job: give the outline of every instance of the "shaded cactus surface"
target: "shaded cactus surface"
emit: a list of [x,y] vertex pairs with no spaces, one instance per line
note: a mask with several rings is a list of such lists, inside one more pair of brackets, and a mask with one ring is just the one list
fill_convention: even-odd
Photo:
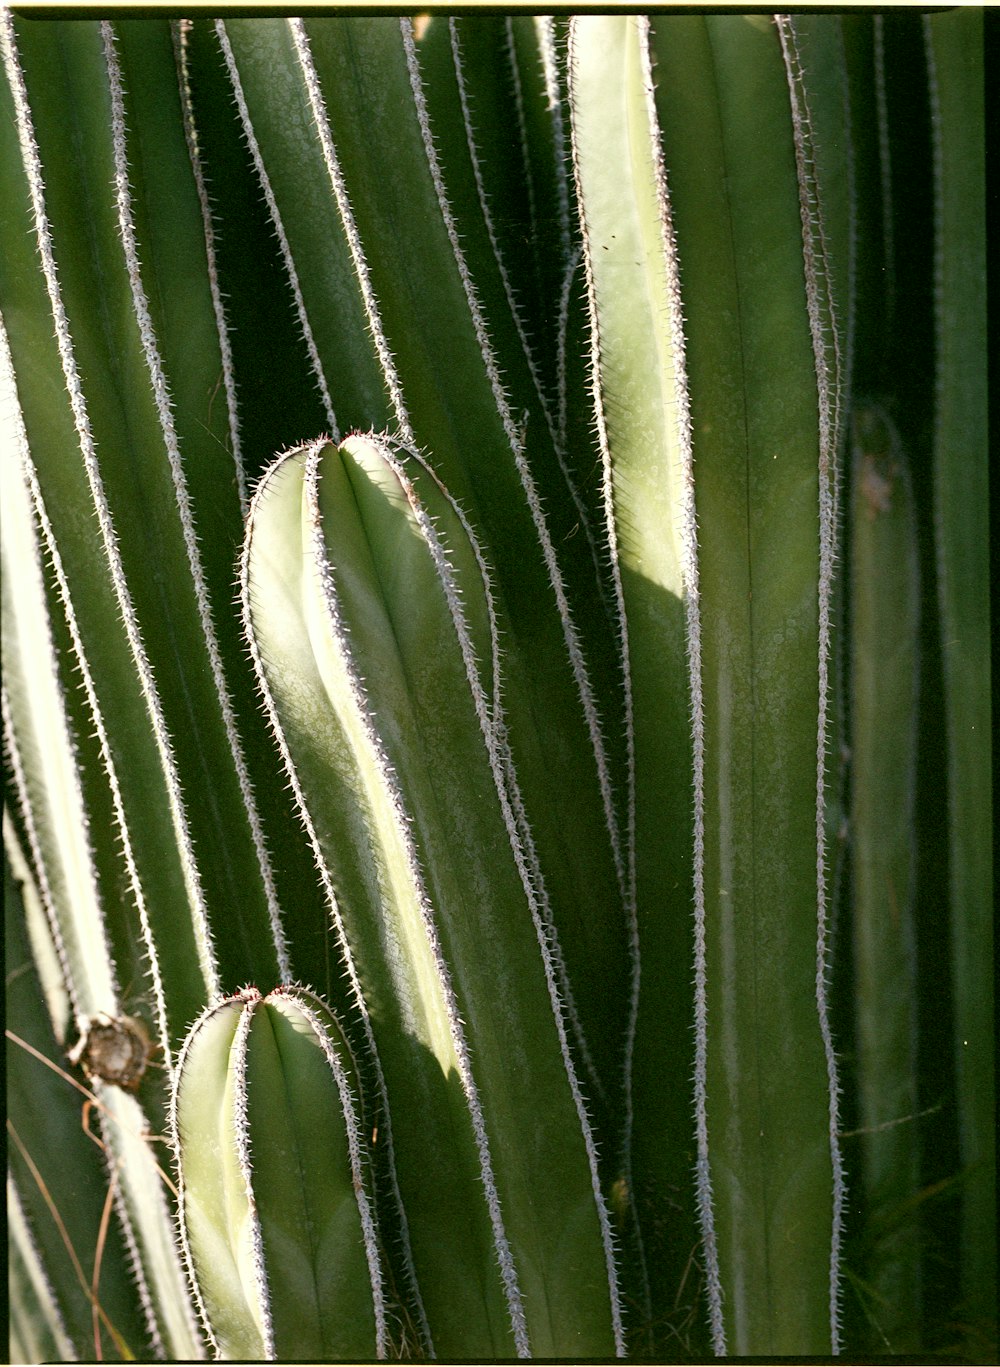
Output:
[[987,1362],[995,1352],[992,903],[981,14],[643,15],[38,20],[0,11],[0,374],[10,1314],[12,1360],[702,1357],[917,1353]]

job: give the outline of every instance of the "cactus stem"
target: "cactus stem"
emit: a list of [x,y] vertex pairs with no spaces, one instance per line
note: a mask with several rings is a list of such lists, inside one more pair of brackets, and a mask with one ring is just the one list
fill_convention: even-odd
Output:
[[[373,721],[362,679],[357,675],[346,629],[339,608],[339,595],[325,546],[318,497],[319,466],[323,445],[315,442],[308,450],[305,469],[305,491],[312,525],[313,557],[319,573],[329,627],[339,650],[354,695],[356,708],[374,763],[389,800],[427,942],[435,966],[460,1079],[470,1116],[493,1235],[495,1255],[500,1269],[517,1356],[528,1357],[531,1352],[520,1285],[500,1206],[486,1125],[452,979],[440,941],[433,906],[425,884],[402,791]],[[421,525],[432,551],[444,583],[449,575],[446,558],[426,518]],[[467,631],[462,632],[462,651],[474,690],[479,683]],[[447,600],[457,627],[463,613],[452,586]],[[493,760],[496,746],[491,738],[492,722],[482,711],[480,717]],[[512,829],[508,811],[508,832]]]
[[248,508],[248,491],[242,450],[237,395],[229,331],[218,274],[213,214],[206,184],[192,102],[188,58],[188,36],[191,20],[173,21],[171,28],[177,65],[184,131],[204,227],[208,279],[223,365],[223,382],[229,420],[229,437],[235,469],[241,513],[245,519]]
[[309,100],[325,164],[355,269],[372,337],[403,439],[411,442],[413,438],[400,381],[382,323],[369,269],[339,163],[317,71],[313,60],[304,22],[300,19],[289,19],[289,25]]
[[168,789],[168,798],[200,949],[200,965],[208,985],[214,990],[216,971],[209,949],[210,941],[201,886],[194,858],[176,768],[159,698],[119,554],[116,537],[99,470],[96,449],[59,284],[51,230],[46,211],[39,153],[35,140],[24,77],[17,56],[12,14],[7,9],[2,16],[4,60],[13,94],[23,161],[28,181],[41,266],[52,311],[58,349],[74,421],[114,588],[148,710]]
[[[28,486],[65,617],[110,790],[131,890],[138,910],[156,1008],[159,1043],[164,1055],[165,1067],[169,1076],[173,1068],[164,989],[143,889],[136,862],[118,776],[102,711],[81,636],[69,585],[56,539],[45,508],[36,472],[29,459],[22,421],[18,413],[19,439],[22,449],[22,467]],[[66,972],[64,961],[65,950],[58,927],[50,912],[50,923],[64,967],[65,981],[71,985],[72,977]],[[0,320],[0,338],[5,364],[9,363],[9,350],[5,331]],[[48,888],[43,866],[36,861],[40,877]]]
[[330,435],[335,440],[339,440],[339,429],[323,366],[309,320],[291,248],[254,130],[238,67],[223,19],[218,19],[215,24],[217,36],[229,76],[245,139],[272,222],[292,292],[296,316],[320,395]]
[[[254,667],[272,734],[281,755],[300,820],[307,834],[326,899],[341,959],[364,1035],[367,1052],[374,1072],[381,1118],[380,1145],[384,1146],[394,1206],[400,1226],[400,1241],[408,1289],[412,1298],[422,1342],[433,1357],[433,1343],[413,1261],[407,1218],[398,1184],[394,1154],[394,1143],[387,1088],[361,983],[341,915],[330,871],[323,856],[321,843],[309,811],[267,679],[267,674],[251,623],[252,585],[249,554],[255,510],[267,486],[262,480],[251,502],[239,572],[244,636]],[[284,453],[276,463],[295,458],[300,452],[296,449]],[[317,450],[325,443],[320,439],[303,449]]]

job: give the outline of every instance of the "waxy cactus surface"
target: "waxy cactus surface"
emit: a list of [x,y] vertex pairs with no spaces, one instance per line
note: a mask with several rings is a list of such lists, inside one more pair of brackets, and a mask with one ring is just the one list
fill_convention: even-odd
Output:
[[11,1359],[16,1360],[699,1360],[901,1353],[996,1361],[992,826],[982,11],[971,6],[931,13],[368,14],[105,17],[82,6],[57,17],[0,5],[0,463]]

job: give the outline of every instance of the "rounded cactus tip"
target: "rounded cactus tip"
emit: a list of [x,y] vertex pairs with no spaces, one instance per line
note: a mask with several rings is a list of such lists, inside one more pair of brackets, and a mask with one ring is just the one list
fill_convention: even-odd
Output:
[[283,983],[264,994],[252,983],[207,1008],[192,1027],[180,1055],[174,1081],[173,1120],[180,1181],[182,1238],[192,1282],[216,1348],[223,1358],[316,1358],[322,1360],[382,1356],[387,1342],[380,1252],[354,1060],[334,1011],[313,991],[296,983]]

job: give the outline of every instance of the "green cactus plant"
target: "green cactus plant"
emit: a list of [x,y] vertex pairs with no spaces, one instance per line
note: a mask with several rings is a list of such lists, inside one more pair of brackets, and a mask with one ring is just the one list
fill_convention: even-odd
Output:
[[12,1358],[587,1358],[955,1351],[985,1362],[995,1350],[989,673],[981,15],[644,15],[41,20],[2,11],[0,250],[9,1251]]
[[260,1360],[301,1354],[321,1358],[385,1357],[387,1338],[381,1260],[367,1178],[356,1068],[335,1018],[311,992],[286,986],[263,997],[253,988],[206,1008],[190,1031],[178,1060],[171,1120],[180,1179],[179,1208],[181,1235],[203,1316],[219,1356]]

